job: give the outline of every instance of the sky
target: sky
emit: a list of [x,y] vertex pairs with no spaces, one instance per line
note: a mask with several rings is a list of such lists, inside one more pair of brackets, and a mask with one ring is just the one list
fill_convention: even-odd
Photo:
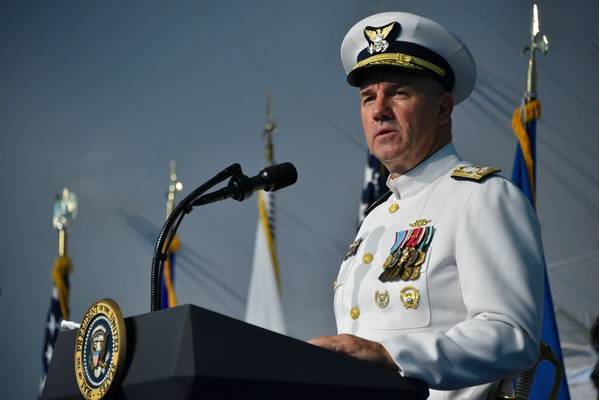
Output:
[[[511,130],[511,114],[521,100],[526,78],[526,58],[519,53],[529,40],[531,4],[525,1],[218,1],[0,1],[0,9],[0,208],[5,210],[0,245],[5,261],[0,269],[0,398],[35,398],[40,375],[43,332],[51,289],[50,271],[57,251],[57,233],[52,227],[53,196],[66,186],[78,195],[79,215],[69,230],[69,254],[75,266],[71,278],[71,318],[78,321],[92,302],[105,297],[116,299],[126,317],[150,311],[150,267],[153,245],[164,219],[170,160],[175,159],[185,195],[234,161],[240,163],[246,175],[253,175],[264,166],[264,130],[267,92],[272,92],[272,111],[279,127],[274,139],[276,160],[294,162],[300,176],[297,184],[277,194],[277,241],[282,280],[282,296],[288,335],[302,339],[335,332],[331,286],[348,245],[353,241],[366,155],[359,119],[357,91],[346,84],[338,49],[347,30],[363,16],[395,9],[419,14],[442,23],[466,42],[478,64],[478,80],[473,94],[453,111],[454,142],[463,159],[500,168],[510,176],[516,142]],[[599,55],[599,29],[595,23],[599,8],[595,1],[572,1],[567,8],[557,0],[540,2],[541,29],[550,39],[550,53],[539,57],[538,88],[543,114],[538,126],[538,211],[562,339],[582,346],[595,316],[599,229],[599,138],[594,129],[599,122],[596,65]],[[177,268],[176,286],[180,303],[195,304],[239,319],[244,317],[257,217],[256,197],[242,203],[229,201],[198,208],[184,220],[179,232],[183,246]]]

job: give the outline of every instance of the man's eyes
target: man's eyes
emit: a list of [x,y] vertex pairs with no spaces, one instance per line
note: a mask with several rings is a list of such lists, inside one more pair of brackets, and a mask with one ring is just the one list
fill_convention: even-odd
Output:
[[[394,97],[405,98],[410,96],[410,91],[405,88],[396,88],[388,91],[383,95],[388,98]],[[364,105],[371,103],[375,101],[377,96],[374,94],[370,94],[366,93],[361,95],[361,103]]]
[[393,91],[393,95],[396,96],[400,96],[404,97],[408,95],[408,91],[404,89],[396,89]]
[[367,104],[373,101],[375,97],[371,95],[364,95],[366,96],[362,96],[361,99],[362,104]]

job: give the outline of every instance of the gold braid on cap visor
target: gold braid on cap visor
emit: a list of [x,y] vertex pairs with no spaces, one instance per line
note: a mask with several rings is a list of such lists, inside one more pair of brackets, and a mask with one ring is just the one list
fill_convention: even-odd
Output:
[[359,61],[352,69],[352,72],[359,68],[369,65],[397,65],[406,68],[420,70],[427,69],[442,77],[446,76],[446,71],[442,68],[430,62],[420,58],[401,53],[385,53],[372,56]]

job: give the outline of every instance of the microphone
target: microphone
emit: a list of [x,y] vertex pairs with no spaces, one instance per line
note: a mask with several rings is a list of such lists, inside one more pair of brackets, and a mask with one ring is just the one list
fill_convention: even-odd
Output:
[[265,168],[261,171],[255,177],[249,178],[249,184],[253,187],[253,191],[259,190],[270,191],[276,191],[278,190],[296,183],[298,177],[296,169],[293,164],[289,162],[286,162]]
[[297,171],[293,164],[286,162],[265,168],[255,176],[250,178],[241,173],[233,176],[226,187],[212,193],[207,194],[200,197],[192,203],[192,206],[198,206],[230,198],[240,201],[242,201],[250,197],[254,191],[260,190],[271,191],[275,191],[284,188],[293,184],[297,181]]

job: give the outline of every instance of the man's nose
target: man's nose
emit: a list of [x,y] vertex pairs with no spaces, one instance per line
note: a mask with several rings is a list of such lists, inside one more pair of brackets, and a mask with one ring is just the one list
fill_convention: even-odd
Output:
[[385,121],[389,120],[393,118],[393,114],[388,102],[389,100],[386,96],[381,94],[376,97],[373,110],[373,116],[374,120],[379,121]]

